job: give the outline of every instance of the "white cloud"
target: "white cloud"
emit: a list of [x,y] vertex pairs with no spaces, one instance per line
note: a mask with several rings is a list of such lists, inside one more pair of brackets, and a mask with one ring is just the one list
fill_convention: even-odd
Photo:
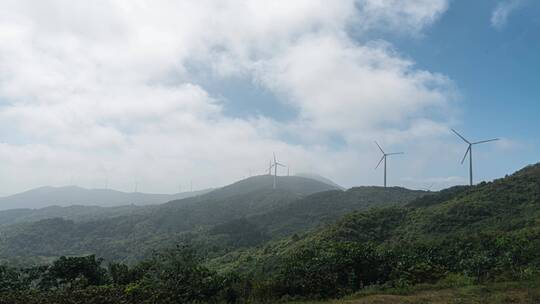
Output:
[[443,76],[415,69],[410,61],[401,58],[386,46],[375,45],[365,46],[356,45],[346,37],[323,34],[307,36],[257,69],[264,83],[285,95],[288,101],[299,109],[301,122],[318,132],[335,132],[348,139],[355,137],[360,130],[378,129],[410,122],[414,117],[421,116],[427,110],[446,106],[448,100],[450,81]]
[[507,23],[510,14],[515,11],[521,7],[525,4],[525,0],[505,0],[499,2],[493,11],[491,17],[491,25],[496,28],[499,29],[503,28]]
[[[371,146],[373,138],[380,138],[388,145],[403,143],[410,138],[419,141],[440,137],[450,117],[438,114],[451,108],[452,82],[443,75],[421,70],[386,42],[380,40],[358,45],[347,33],[351,26],[365,31],[382,30],[415,36],[432,23],[446,10],[447,1],[347,0],[329,2],[320,0],[278,1],[235,0],[219,1],[106,1],[76,2],[64,0],[33,1],[5,0],[0,5],[0,98],[8,103],[0,108],[0,160],[0,193],[12,192],[43,184],[66,184],[73,177],[76,183],[85,186],[103,186],[106,167],[111,187],[131,190],[135,180],[140,180],[140,191],[175,191],[179,182],[186,184],[193,178],[196,188],[220,185],[245,176],[248,169],[261,174],[271,152],[275,150],[283,161],[291,164],[295,172],[315,170],[347,185],[375,182],[372,173],[359,176],[358,171],[372,172],[371,159],[378,158]],[[280,102],[297,110],[300,116],[290,122],[280,122],[270,117],[233,118],[226,115],[223,102],[195,82],[190,66],[194,65],[209,70],[219,79],[240,75],[275,93]],[[334,147],[329,142],[337,136],[344,141],[344,147]]]
[[356,5],[360,12],[361,17],[355,23],[365,30],[377,29],[395,31],[410,34],[417,34],[423,30],[426,26],[435,22],[448,8],[448,1],[444,0],[422,0],[412,1],[390,0],[357,0]]

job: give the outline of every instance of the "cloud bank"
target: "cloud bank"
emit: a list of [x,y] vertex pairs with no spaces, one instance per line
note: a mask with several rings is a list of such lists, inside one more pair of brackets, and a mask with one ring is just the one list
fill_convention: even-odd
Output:
[[[63,0],[32,1],[26,0],[7,0],[0,3],[0,175],[1,193],[11,193],[43,184],[61,185],[72,182],[89,187],[100,187],[106,183],[115,188],[129,191],[137,181],[140,191],[172,192],[193,180],[195,188],[222,185],[252,173],[262,173],[273,151],[296,172],[313,171],[333,178],[347,186],[378,181],[371,165],[378,158],[371,142],[376,138],[388,146],[406,143],[409,139],[438,141],[452,118],[453,83],[446,76],[416,68],[413,60],[402,55],[388,41],[376,40],[361,44],[348,34],[351,27],[361,32],[391,31],[416,37],[447,10],[448,1],[349,0],[331,1],[313,0],[281,1],[232,0],[222,1],[102,1],[78,2]],[[211,94],[194,76],[200,70],[208,71],[216,81],[241,77],[260,89],[271,92],[277,102],[298,114],[293,119],[284,121],[269,115],[232,116],[227,114],[226,104],[236,102]],[[404,177],[421,172],[423,164],[402,165]]]

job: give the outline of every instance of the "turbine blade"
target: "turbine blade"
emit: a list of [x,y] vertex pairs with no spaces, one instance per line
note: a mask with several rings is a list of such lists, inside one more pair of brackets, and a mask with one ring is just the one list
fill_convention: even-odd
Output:
[[387,155],[383,155],[383,156],[377,165],[375,169],[377,169],[380,165],[386,156]]
[[273,153],[274,161],[274,163],[277,162],[275,153]]
[[461,162],[461,164],[463,164],[465,160],[471,149],[471,146],[469,145],[468,149],[467,149],[465,154]]
[[403,152],[397,152],[393,153],[389,153],[385,155],[387,156],[392,155],[401,155],[406,153]]
[[495,138],[495,139],[486,140],[473,143],[474,145],[479,144],[491,142],[500,140],[499,138]]
[[377,142],[376,140],[375,142],[376,144],[382,153],[385,154],[384,150],[383,150]]
[[454,129],[451,129],[452,131],[464,141],[469,144],[471,144],[471,142],[470,142],[466,139]]

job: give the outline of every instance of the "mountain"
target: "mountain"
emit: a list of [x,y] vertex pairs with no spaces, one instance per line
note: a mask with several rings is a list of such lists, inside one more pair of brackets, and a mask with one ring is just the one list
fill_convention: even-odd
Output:
[[[304,281],[305,272],[290,273],[309,268],[310,278],[318,278],[328,287],[337,288],[331,292],[346,288],[358,288],[369,281],[357,282],[356,287],[335,281],[330,278],[352,275],[356,278],[372,277],[374,282],[382,283],[400,278],[410,283],[424,283],[435,282],[450,273],[469,276],[476,280],[492,279],[499,275],[501,279],[522,279],[525,273],[536,270],[540,264],[540,163],[525,168],[504,178],[470,187],[454,187],[443,191],[422,196],[406,204],[360,210],[348,214],[336,222],[314,231],[270,242],[263,246],[231,252],[208,262],[212,267],[223,271],[232,269],[270,277],[274,274],[287,273],[287,280],[306,287],[312,284],[310,290],[322,290],[323,286]],[[286,290],[294,290],[294,286],[282,287]],[[320,279],[319,275],[329,279]]]
[[143,212],[155,206],[155,205],[142,206],[132,205],[113,207],[87,206],[75,205],[63,207],[57,206],[51,206],[38,209],[12,209],[0,211],[0,226],[5,226],[18,223],[33,222],[53,218],[61,218],[78,222],[89,221],[126,215],[131,215]]
[[335,187],[310,179],[299,177],[278,177],[278,189],[273,189],[273,176],[256,176],[198,196],[174,201],[148,208],[141,208],[128,214],[79,222],[62,217],[5,226],[0,228],[0,257],[8,258],[17,256],[29,258],[40,256],[47,257],[62,255],[82,254],[92,252],[110,259],[133,260],[139,259],[155,248],[167,246],[177,241],[187,233],[210,229],[214,226],[224,224],[232,220],[263,214],[291,203],[303,197],[320,191],[335,190]]
[[[242,180],[211,192],[204,198],[222,198],[230,196],[243,194],[261,190],[272,190],[274,178],[272,175],[259,175]],[[313,193],[331,190],[341,189],[340,187],[315,179],[307,177],[293,176],[277,176],[277,189],[301,195],[308,195]]]
[[[241,290],[254,288],[254,295],[262,295],[265,300],[312,298],[320,299],[338,297],[360,291],[367,286],[366,293],[391,288],[399,292],[432,283],[444,288],[480,283],[517,281],[528,282],[540,276],[540,163],[500,179],[470,187],[454,187],[438,192],[415,191],[402,188],[358,187],[343,191],[318,181],[298,177],[278,179],[278,189],[272,189],[273,178],[269,176],[254,177],[199,196],[171,202],[121,216],[81,222],[57,218],[0,227],[0,261],[14,263],[45,262],[62,255],[96,254],[109,260],[136,262],[147,257],[148,253],[183,242],[183,246],[175,247],[189,253],[190,258],[204,258],[203,267],[235,282]],[[136,273],[145,267],[144,262],[132,268]]]
[[173,200],[185,198],[200,195],[208,192],[211,190],[206,190],[173,194],[149,194],[136,192],[130,193],[123,192],[107,189],[87,189],[75,186],[67,186],[65,187],[42,187],[5,197],[0,198],[0,210],[17,209],[33,209],[42,208],[50,206],[67,206],[76,205],[99,206],[118,206],[135,204],[136,205],[149,205],[163,203]]
[[[268,188],[269,177],[242,181],[209,194],[156,206],[136,215],[78,223],[61,219],[52,219],[4,227],[0,231],[0,257],[13,263],[26,258],[45,261],[55,258],[55,254],[76,255],[57,259],[46,266],[27,268],[3,267],[6,303],[62,302],[67,299],[77,303],[92,300],[97,303],[162,302],[295,303],[340,298],[329,302],[372,303],[538,303],[540,292],[540,163],[501,179],[471,187],[455,187],[434,193],[397,188],[359,187],[345,191],[332,190],[303,195],[302,190],[309,181],[286,187],[287,179],[280,180],[281,189]],[[158,254],[132,265],[110,263],[106,269],[93,253],[112,259],[129,256],[140,260],[147,249],[158,250]],[[338,218],[343,213],[348,214],[325,226],[326,219]],[[161,250],[164,244],[172,248]]]

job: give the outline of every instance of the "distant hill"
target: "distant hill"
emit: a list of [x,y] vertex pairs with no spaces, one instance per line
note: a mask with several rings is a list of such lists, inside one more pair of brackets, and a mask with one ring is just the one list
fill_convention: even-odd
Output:
[[[286,191],[300,195],[308,195],[313,193],[331,190],[341,189],[339,186],[330,184],[320,180],[307,177],[295,176],[277,176],[277,190]],[[220,198],[253,192],[260,190],[273,190],[273,185],[274,177],[270,175],[260,175],[245,179],[208,193],[204,198]]]
[[42,187],[5,197],[0,198],[0,210],[17,209],[34,209],[52,206],[68,206],[75,205],[98,206],[106,207],[128,205],[152,205],[199,195],[209,192],[210,190],[206,190],[173,194],[151,194],[135,192],[129,193],[107,189],[88,189],[75,186],[67,186],[65,187]]
[[12,225],[17,223],[34,222],[46,219],[55,218],[61,218],[77,222],[88,221],[121,216],[124,215],[133,215],[138,213],[147,211],[148,209],[157,206],[155,205],[142,206],[132,205],[113,207],[87,206],[77,205],[63,207],[57,206],[51,206],[38,209],[12,209],[0,211],[0,226]]
[[322,191],[332,190],[336,187],[311,179],[299,177],[278,177],[278,188],[273,190],[273,176],[256,176],[195,197],[177,200],[113,217],[107,216],[94,220],[78,222],[65,216],[0,227],[0,257],[13,257],[17,256],[26,258],[56,256],[64,254],[80,254],[92,252],[109,259],[124,260],[137,260],[154,249],[172,244],[186,233],[192,233],[224,224],[232,220],[263,214],[291,203],[307,195]]

